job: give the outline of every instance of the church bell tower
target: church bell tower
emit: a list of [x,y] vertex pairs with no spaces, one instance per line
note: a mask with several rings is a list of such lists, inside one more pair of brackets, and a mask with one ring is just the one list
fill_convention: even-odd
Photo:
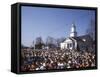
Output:
[[73,22],[71,29],[70,37],[77,37],[76,27],[74,23]]

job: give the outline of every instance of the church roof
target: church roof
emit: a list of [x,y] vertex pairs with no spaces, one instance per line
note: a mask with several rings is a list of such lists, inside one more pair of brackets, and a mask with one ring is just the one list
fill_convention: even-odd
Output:
[[86,43],[93,41],[91,37],[89,36],[91,35],[81,35],[83,36],[73,37],[69,37],[65,40],[63,41],[66,42],[66,40],[71,39],[69,40],[80,42],[88,42]]
[[76,40],[77,41],[83,41],[87,40],[91,40],[93,39],[89,36],[91,35],[82,35],[84,36],[72,37],[68,37],[71,39],[72,38]]

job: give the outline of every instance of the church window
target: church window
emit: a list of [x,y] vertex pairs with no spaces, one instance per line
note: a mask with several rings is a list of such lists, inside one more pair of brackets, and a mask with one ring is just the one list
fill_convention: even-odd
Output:
[[70,42],[68,45],[67,43],[67,48],[73,47],[72,46],[72,44]]
[[70,42],[70,47],[72,47],[72,44]]
[[67,48],[69,48],[69,44],[67,44]]

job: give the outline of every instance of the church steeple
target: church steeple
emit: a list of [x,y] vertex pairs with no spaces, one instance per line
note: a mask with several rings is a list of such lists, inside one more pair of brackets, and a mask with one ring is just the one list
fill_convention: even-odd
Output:
[[75,23],[73,23],[71,29],[70,37],[77,37],[77,35]]

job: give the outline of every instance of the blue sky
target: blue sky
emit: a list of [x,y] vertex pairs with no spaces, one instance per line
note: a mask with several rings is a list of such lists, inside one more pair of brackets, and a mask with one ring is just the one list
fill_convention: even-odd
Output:
[[22,31],[21,38],[21,43],[26,46],[30,46],[32,45],[32,41],[36,39],[36,37],[37,37],[41,36],[44,41],[45,41],[48,36],[50,36],[56,38],[65,37],[69,37],[71,26],[72,23],[74,22],[76,26],[76,31],[77,29],[78,36],[83,35],[85,34],[91,19],[91,18],[94,19],[95,17],[95,11],[93,10],[83,10],[67,9],[51,8],[46,8],[36,7],[26,6],[22,6],[21,9],[22,9],[21,12],[21,18],[22,24],[21,22],[22,29],[21,27]]

